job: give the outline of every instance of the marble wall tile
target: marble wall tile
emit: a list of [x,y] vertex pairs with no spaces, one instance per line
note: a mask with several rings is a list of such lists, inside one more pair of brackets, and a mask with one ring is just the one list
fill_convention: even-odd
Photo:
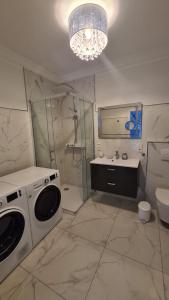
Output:
[[[94,96],[94,75],[80,80],[75,80],[64,85],[58,85],[47,80],[38,75],[26,70],[25,71],[26,86],[27,94],[27,98],[33,102],[31,106],[32,110],[34,133],[36,160],[38,166],[57,168],[60,170],[62,184],[68,184],[82,186],[83,177],[82,176],[82,161],[84,153],[79,149],[74,150],[76,151],[66,149],[66,144],[74,144],[75,136],[75,132],[73,116],[75,114],[74,109],[77,110],[78,119],[77,142],[78,146],[84,143],[85,135],[85,131],[82,137],[81,124],[83,116],[81,115],[82,109],[78,98],[87,99],[93,102]],[[68,86],[69,90],[74,90],[78,97],[69,96],[71,95],[62,96],[59,98],[54,98],[45,100],[46,97],[53,96],[59,93],[67,91],[65,86]]]
[[27,100],[30,101],[39,101],[43,100],[47,97],[49,97],[56,94],[58,91],[59,85],[55,82],[53,82],[47,79],[40,75],[26,69],[24,71],[25,76],[26,90]]
[[32,121],[33,127],[33,131],[35,150],[36,162],[37,166],[42,167],[50,168],[51,166],[50,155],[49,142],[48,131],[48,127],[46,113],[46,108],[45,101],[39,101],[31,104]]
[[45,285],[39,281],[30,274],[23,270],[22,268],[18,267],[0,286],[0,299],[7,300],[33,300],[31,299],[38,300],[44,300],[48,299],[53,300],[63,300],[63,297],[58,295],[53,291]]
[[67,82],[74,89],[78,96],[79,97],[86,100],[93,102],[95,101],[95,76],[94,75],[90,76],[89,76],[82,78]]
[[51,100],[47,97],[51,97],[57,94],[58,88],[58,84],[55,83],[44,78],[43,77],[28,70],[24,70],[25,77],[27,100],[31,101],[32,115],[33,126],[34,132],[34,137],[36,158],[36,162],[38,166],[52,168],[56,168],[56,161],[54,145],[53,126],[52,119],[53,107],[51,107]]
[[169,120],[168,116],[169,112],[169,104],[161,104],[157,105],[145,106],[143,108],[143,141],[145,142],[151,140],[164,140],[169,139]]
[[95,299],[100,300],[110,300],[114,299],[123,300],[164,300],[163,280],[162,273],[158,271],[152,269],[111,251],[106,250],[102,257],[90,290],[88,295],[87,300],[91,300]]
[[159,187],[169,189],[169,160],[163,160],[161,156],[161,151],[166,148],[169,152],[169,143],[149,143],[148,148],[148,164],[147,169],[146,190],[146,199],[154,206],[156,206],[156,202],[155,191],[157,187]]
[[33,251],[23,264],[24,268],[31,270],[33,275],[42,282],[44,283],[57,293],[58,295],[62,295],[63,299],[72,300],[84,300],[95,271],[103,249],[94,244],[84,240],[70,233],[56,230],[58,232],[54,231],[37,247]]
[[30,120],[29,113],[25,111],[14,110],[10,109],[4,109],[0,108],[0,176],[2,176],[33,165],[34,161],[33,149],[33,145]]
[[134,220],[130,218],[127,218],[119,214],[116,219],[112,230],[107,243],[106,247],[119,253],[127,256],[141,263],[143,263],[150,267],[154,268],[160,271],[162,270],[161,260],[160,243],[159,230],[155,228],[149,226],[145,226],[139,222]]

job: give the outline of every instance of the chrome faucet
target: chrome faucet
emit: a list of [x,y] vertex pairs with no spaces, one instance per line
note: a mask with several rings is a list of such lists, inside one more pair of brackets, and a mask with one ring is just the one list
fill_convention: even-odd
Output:
[[121,158],[120,157],[118,149],[116,152],[115,150],[115,158],[117,159]]

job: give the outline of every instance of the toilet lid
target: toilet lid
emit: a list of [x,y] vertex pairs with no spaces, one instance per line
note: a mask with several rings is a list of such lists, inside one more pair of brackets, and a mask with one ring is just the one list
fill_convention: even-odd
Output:
[[169,190],[165,189],[157,188],[156,191],[156,196],[157,200],[165,205],[168,205],[169,207]]

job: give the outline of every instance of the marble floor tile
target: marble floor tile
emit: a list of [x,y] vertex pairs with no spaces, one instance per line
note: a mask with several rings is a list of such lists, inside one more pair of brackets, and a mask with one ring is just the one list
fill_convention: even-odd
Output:
[[0,286],[0,300],[44,300],[48,299],[49,300],[61,300],[65,299],[63,297],[56,294],[56,293],[36,279],[30,274],[23,270],[23,269],[19,267],[4,280]]
[[70,231],[79,236],[86,239],[99,244],[103,246],[105,246],[105,244],[111,231],[116,215],[116,213],[110,215],[102,211],[102,209],[93,208],[92,204],[91,207],[83,207],[75,218],[69,230]]
[[[137,221],[138,220],[138,202],[129,200],[126,199],[121,202],[121,208],[119,210],[118,214],[125,218],[125,217],[130,218]],[[152,226],[158,228],[159,224],[157,211],[154,209],[152,209],[151,217],[149,222],[144,225],[147,226]]]
[[160,230],[160,236],[161,244],[162,260],[163,272],[168,274],[169,276],[169,232],[168,232],[164,230]]
[[154,268],[160,271],[162,270],[161,259],[160,245],[160,241],[159,230],[150,226],[145,226],[141,223],[139,221],[135,221],[131,218],[125,218],[121,215],[118,215],[116,219],[110,235],[107,243],[106,247],[115,251],[123,255],[125,255],[137,261],[145,264],[150,267]]
[[103,255],[98,268],[94,279],[89,291],[88,295],[87,300],[148,300],[164,300],[163,278],[161,272],[152,269],[142,264],[136,262],[128,258],[117,254],[109,250],[106,250]]
[[63,213],[63,217],[61,221],[57,224],[58,227],[62,229],[66,229],[69,228],[75,217],[75,216],[72,215],[67,213]]
[[87,207],[92,208],[98,211],[100,211],[110,216],[113,215],[119,211],[119,208],[120,204],[118,199],[114,197],[110,197],[110,195],[108,199],[108,197],[106,193],[105,195],[99,195],[91,197],[88,201],[86,201],[85,205],[86,209]]
[[165,274],[163,274],[164,278],[164,286],[165,300],[169,300],[169,275]]
[[34,269],[38,268],[37,267],[38,264],[39,266],[42,262],[47,252],[49,252],[54,243],[55,240],[60,240],[64,234],[64,231],[60,229],[57,227],[55,227],[32,251],[24,260],[21,264],[22,267],[27,271],[31,273],[33,273]]
[[69,232],[54,230],[50,235],[50,237],[45,239],[28,257],[23,264],[23,266],[26,270],[31,271],[34,276],[53,290],[58,294],[63,296],[64,299],[69,300],[84,300],[91,281],[93,277],[101,255],[103,251],[103,248],[80,238]]
[[131,217],[134,212],[134,214],[137,213],[138,209],[138,201],[136,200],[122,199],[121,203],[121,207],[120,208],[126,212],[130,213]]
[[161,230],[165,231],[169,233],[169,224],[166,223],[160,220],[159,221],[159,226],[160,230]]
[[114,215],[114,213],[118,212],[120,207],[121,207],[121,199],[117,198],[119,197],[106,193],[98,192],[96,194],[95,192],[87,202],[86,200],[85,207],[87,207],[92,208],[98,211],[100,211],[108,215]]

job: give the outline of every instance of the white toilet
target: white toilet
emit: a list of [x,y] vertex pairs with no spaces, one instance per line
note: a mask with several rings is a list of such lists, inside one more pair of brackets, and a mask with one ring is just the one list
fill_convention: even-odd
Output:
[[165,222],[169,224],[169,191],[168,189],[158,188],[157,188],[155,193],[157,201],[157,205],[160,219]]

